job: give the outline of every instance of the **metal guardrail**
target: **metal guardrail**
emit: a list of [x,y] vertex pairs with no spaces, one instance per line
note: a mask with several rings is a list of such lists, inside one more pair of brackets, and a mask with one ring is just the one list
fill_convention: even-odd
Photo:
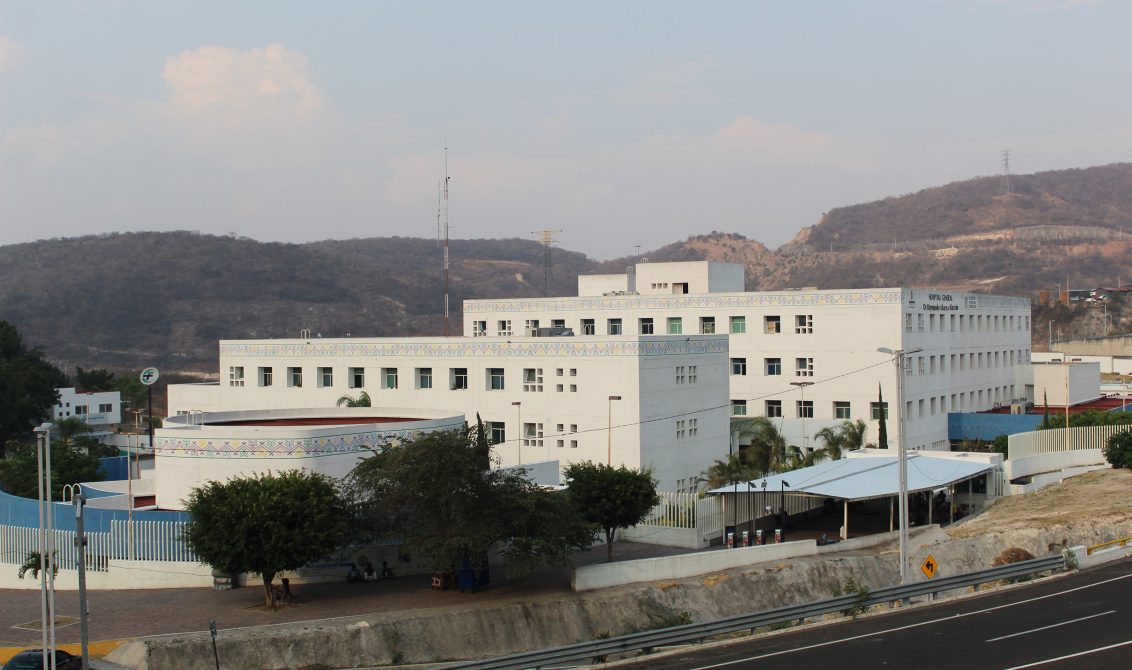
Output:
[[888,587],[864,594],[854,593],[816,602],[778,608],[701,623],[697,623],[585,642],[554,648],[444,666],[449,670],[524,670],[552,666],[560,667],[578,661],[587,664],[609,655],[651,648],[701,642],[715,636],[789,622],[873,605],[982,584],[987,582],[1023,576],[1066,567],[1064,556],[1059,554],[988,569],[901,586]]
[[1095,545],[1087,546],[1086,555],[1091,555],[1098,551],[1111,547],[1118,546],[1122,547],[1126,546],[1132,541],[1132,537],[1126,537]]

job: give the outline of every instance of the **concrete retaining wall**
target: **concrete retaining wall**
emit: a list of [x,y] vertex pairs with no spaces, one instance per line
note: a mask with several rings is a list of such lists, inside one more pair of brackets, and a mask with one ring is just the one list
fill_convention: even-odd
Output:
[[[108,572],[87,571],[87,588],[92,590],[184,588],[212,587],[211,568],[195,562],[153,561],[132,561],[110,559]],[[0,564],[4,569],[0,571],[0,589],[39,589],[39,581],[28,573],[23,580],[18,578],[18,565]],[[55,578],[56,591],[78,590],[78,573],[74,570],[60,570]]]
[[1106,464],[1102,449],[1079,449],[1026,456],[1009,460],[1004,463],[1005,476],[1008,481],[1023,477],[1044,473],[1050,473],[1081,466]]

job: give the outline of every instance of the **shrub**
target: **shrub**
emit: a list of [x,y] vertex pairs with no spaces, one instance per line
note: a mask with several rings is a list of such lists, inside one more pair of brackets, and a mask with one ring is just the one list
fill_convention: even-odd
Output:
[[1123,431],[1115,434],[1110,437],[1103,449],[1103,453],[1107,461],[1115,468],[1132,468],[1132,432],[1128,431]]

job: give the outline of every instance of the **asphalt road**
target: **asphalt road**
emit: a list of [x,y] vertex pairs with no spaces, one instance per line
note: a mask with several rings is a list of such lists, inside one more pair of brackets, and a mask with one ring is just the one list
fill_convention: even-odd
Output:
[[689,648],[688,652],[645,660],[627,667],[705,670],[719,668],[729,670],[893,668],[987,670],[1132,668],[1132,560],[1122,560],[1061,579],[932,606],[916,608],[713,648]]

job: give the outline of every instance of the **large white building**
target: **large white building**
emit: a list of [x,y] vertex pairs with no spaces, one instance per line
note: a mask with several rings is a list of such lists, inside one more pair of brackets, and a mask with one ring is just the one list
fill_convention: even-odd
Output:
[[726,456],[729,445],[729,384],[728,337],[722,334],[665,336],[605,335],[598,337],[529,337],[513,334],[481,338],[421,338],[260,340],[220,342],[220,383],[169,386],[169,414],[224,411],[295,409],[333,407],[340,397],[368,393],[374,406],[403,409],[407,415],[422,409],[464,414],[470,422],[481,416],[498,445],[493,452],[502,467],[557,460],[562,466],[582,460],[652,469],[663,490],[692,490],[699,474],[712,460]]
[[[903,375],[909,448],[947,450],[947,413],[978,411],[1027,400],[1030,352],[1030,301],[1024,298],[912,288],[820,290],[806,289],[745,293],[743,266],[710,262],[671,263],[639,263],[625,274],[580,276],[578,297],[469,300],[463,304],[464,335],[476,338],[531,334],[548,327],[570,328],[581,342],[613,336],[728,334],[730,338],[729,368],[732,414],[773,416],[790,443],[812,448],[816,431],[848,419],[862,419],[870,424],[869,440],[877,440],[878,386],[888,407],[896,407],[897,372],[892,355],[878,352],[880,348],[909,352]],[[889,412],[887,429],[893,446],[900,431],[899,413]]]
[[75,387],[56,388],[59,395],[59,401],[52,409],[52,414],[55,420],[70,418],[77,418],[88,424],[92,430],[91,435],[100,439],[112,433],[115,426],[121,423],[121,400],[119,391],[95,392],[78,392]]

